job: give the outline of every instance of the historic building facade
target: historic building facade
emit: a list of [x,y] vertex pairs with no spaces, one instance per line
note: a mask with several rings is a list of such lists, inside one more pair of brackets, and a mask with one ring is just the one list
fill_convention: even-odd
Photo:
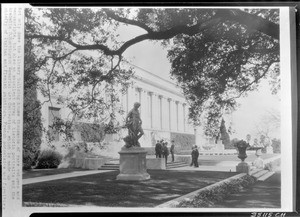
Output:
[[181,93],[179,88],[171,80],[163,79],[155,74],[135,66],[135,76],[132,78],[133,84],[128,90],[126,94],[122,96],[122,104],[126,114],[133,106],[134,102],[140,102],[141,104],[140,112],[143,123],[142,127],[143,127],[145,134],[140,140],[140,143],[146,146],[154,146],[156,140],[164,139],[164,140],[169,141],[172,139],[179,139],[184,140],[189,143],[195,143],[195,129],[189,121],[188,118],[188,106],[183,95]]
[[[200,144],[201,135],[199,134],[200,130],[196,128],[188,121],[188,105],[180,90],[171,79],[165,79],[151,72],[145,70],[137,66],[131,65],[134,69],[135,73],[132,79],[132,84],[128,89],[126,94],[120,95],[122,108],[125,112],[123,117],[119,118],[118,122],[124,122],[126,114],[132,109],[135,102],[140,102],[141,104],[140,110],[141,118],[143,122],[142,127],[145,133],[139,141],[143,147],[153,147],[157,140],[163,139],[169,142],[174,139],[177,144],[177,149],[190,149],[193,144]],[[54,142],[58,142],[63,140],[62,136],[54,133],[48,126],[52,124],[55,116],[64,119],[68,118],[70,115],[70,111],[62,104],[57,103],[54,95],[51,104],[47,102],[43,104],[42,109],[43,123],[45,128],[49,130],[48,132],[53,134]],[[106,136],[105,142],[123,142],[122,138],[126,136],[127,132],[126,130],[121,130],[118,134]],[[74,136],[77,141],[83,140],[82,139],[79,132],[75,132]],[[40,100],[43,101],[42,96],[40,96]]]

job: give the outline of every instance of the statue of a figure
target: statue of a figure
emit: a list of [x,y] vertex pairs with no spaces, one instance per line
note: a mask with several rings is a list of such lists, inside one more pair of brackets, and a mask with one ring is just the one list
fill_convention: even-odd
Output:
[[141,125],[142,125],[142,121],[140,117],[140,114],[138,110],[141,104],[137,102],[135,103],[134,104],[134,108],[131,110],[129,112],[126,117],[126,126],[128,130],[128,136],[124,138],[125,144],[126,142],[125,146],[128,148],[133,146],[140,147],[140,145],[138,141],[144,133],[144,132]]

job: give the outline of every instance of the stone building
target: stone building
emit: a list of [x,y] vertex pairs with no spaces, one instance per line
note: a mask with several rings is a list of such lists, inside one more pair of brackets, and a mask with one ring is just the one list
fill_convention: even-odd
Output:
[[[160,76],[134,65],[130,66],[134,68],[135,73],[132,79],[132,84],[128,89],[126,94],[120,95],[122,108],[125,112],[123,117],[119,118],[118,122],[124,122],[125,117],[129,110],[132,109],[134,102],[140,102],[141,104],[140,110],[141,118],[143,122],[142,126],[145,133],[139,141],[142,147],[151,147],[155,146],[156,141],[163,139],[169,143],[174,138],[177,150],[190,150],[192,145],[196,144],[201,147],[201,140],[200,130],[194,127],[193,126],[188,119],[188,109],[189,107],[184,97],[181,92],[180,88],[175,85],[175,82],[170,79],[161,78]],[[54,138],[54,143],[62,141],[62,136],[54,133],[48,126],[52,124],[55,116],[63,119],[67,118],[70,112],[63,104],[58,104],[55,99],[57,99],[54,95],[53,98],[52,103],[47,102],[43,104],[42,110],[43,122],[44,126]],[[126,134],[125,130],[115,135],[106,135],[104,142],[111,143],[123,143],[122,139]],[[79,132],[75,132],[75,139],[80,142],[82,139]]]

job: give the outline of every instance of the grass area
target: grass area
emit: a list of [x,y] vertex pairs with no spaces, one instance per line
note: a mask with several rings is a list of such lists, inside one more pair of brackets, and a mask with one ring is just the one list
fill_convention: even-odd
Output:
[[[237,156],[239,155],[199,155],[199,160],[211,160],[228,161],[240,161],[240,160]],[[273,157],[278,156],[278,154],[262,154],[261,158],[263,159],[267,159]],[[246,154],[248,155],[245,161],[252,161],[257,158],[257,156],[253,154]]]
[[74,168],[61,168],[59,169],[40,169],[24,170],[23,173],[23,177],[21,178],[25,179],[38,177],[45,176],[60,174],[73,172],[76,171],[86,171],[86,169]]
[[115,171],[92,175],[71,178],[33,184],[23,186],[23,201],[25,206],[32,204],[56,204],[67,204],[75,206],[79,205],[113,207],[153,207],[196,190],[207,186],[237,174],[237,173],[204,171],[173,171],[147,170],[151,177],[150,180],[138,182],[130,181],[120,181],[115,179],[119,172]]
[[275,174],[263,182],[258,182],[253,185],[243,189],[242,191],[229,195],[222,201],[218,203],[214,204],[214,208],[281,208],[281,172],[277,171]]

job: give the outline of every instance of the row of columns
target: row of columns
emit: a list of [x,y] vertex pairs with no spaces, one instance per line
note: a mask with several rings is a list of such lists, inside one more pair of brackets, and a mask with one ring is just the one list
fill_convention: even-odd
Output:
[[188,125],[187,120],[187,108],[186,103],[183,103],[166,96],[142,89],[143,88],[134,88],[130,87],[132,88],[128,88],[127,93],[123,96],[122,105],[127,114],[133,107],[134,102],[140,102],[141,104],[140,112],[143,123],[143,128],[146,129],[165,130],[183,132],[187,132],[192,130]]

